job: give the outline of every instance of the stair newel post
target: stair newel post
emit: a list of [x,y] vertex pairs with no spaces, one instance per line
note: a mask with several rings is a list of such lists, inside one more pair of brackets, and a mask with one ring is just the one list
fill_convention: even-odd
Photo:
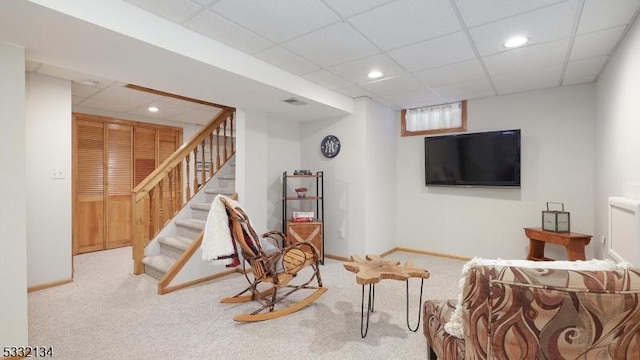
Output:
[[186,166],[186,193],[186,199],[182,201],[186,202],[189,199],[191,198],[191,192],[189,176],[190,172],[190,155],[191,154],[187,153],[185,158]]
[[211,132],[208,139],[209,141],[209,162],[208,160],[209,166],[209,179],[213,176],[214,172],[213,153],[213,132]]
[[225,164],[228,159],[227,142],[227,136],[228,138],[227,131],[227,119],[225,119],[223,123],[224,144],[224,158]]
[[205,157],[205,151],[206,147],[205,140],[203,140],[201,144],[201,174],[200,172],[201,178],[201,185],[204,185],[206,181],[206,167],[207,163]]
[[134,274],[138,275],[144,273],[144,265],[142,262],[144,255],[144,250],[145,246],[144,241],[144,228],[145,230],[143,215],[143,206],[144,202],[143,199],[136,200],[136,193],[132,193],[132,207],[133,227],[132,252],[134,263]]
[[218,170],[221,166],[220,153],[220,128],[218,125],[218,127],[216,130],[216,167]]

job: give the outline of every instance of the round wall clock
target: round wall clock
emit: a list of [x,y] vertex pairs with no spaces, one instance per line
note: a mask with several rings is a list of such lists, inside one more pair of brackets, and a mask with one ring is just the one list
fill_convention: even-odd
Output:
[[341,146],[340,141],[336,136],[332,135],[326,135],[322,140],[320,145],[320,149],[323,155],[327,158],[332,158],[338,155]]

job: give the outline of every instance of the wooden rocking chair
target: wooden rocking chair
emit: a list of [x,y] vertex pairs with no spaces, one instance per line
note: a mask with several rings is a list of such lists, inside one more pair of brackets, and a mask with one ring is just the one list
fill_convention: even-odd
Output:
[[[321,296],[327,289],[322,284],[319,268],[319,258],[317,250],[311,243],[301,242],[290,244],[280,250],[277,246],[269,247],[263,246],[251,225],[247,214],[239,207],[234,206],[228,199],[222,198],[228,217],[231,234],[241,253],[244,273],[250,285],[243,291],[232,297],[223,298],[220,303],[238,303],[252,301],[257,301],[263,305],[253,312],[248,314],[235,315],[234,320],[241,322],[252,322],[273,319],[293,313],[305,307]],[[294,284],[290,283],[305,266],[310,266],[312,270],[311,276],[304,281]],[[272,231],[261,235],[266,241],[281,240],[284,245],[287,238],[280,232]],[[288,297],[301,290],[312,291],[310,295],[296,302],[290,303],[291,298],[284,302]],[[264,283],[270,285],[265,290],[259,290],[258,286]],[[247,273],[253,272],[253,280]],[[310,285],[316,279],[317,286]],[[246,267],[247,263],[251,267],[249,272]]]

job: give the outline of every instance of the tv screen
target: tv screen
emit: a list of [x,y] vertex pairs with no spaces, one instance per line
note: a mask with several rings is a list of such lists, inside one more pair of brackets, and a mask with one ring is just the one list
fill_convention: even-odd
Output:
[[520,129],[486,132],[427,137],[425,139],[425,173],[427,186],[439,185],[458,186],[497,186],[520,187]]

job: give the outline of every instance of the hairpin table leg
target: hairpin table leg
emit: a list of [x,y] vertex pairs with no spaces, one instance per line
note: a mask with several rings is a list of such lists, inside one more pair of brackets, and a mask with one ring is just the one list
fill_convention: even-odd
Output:
[[422,300],[423,286],[424,278],[421,278],[420,296],[418,312],[418,322],[415,328],[416,329],[412,329],[409,323],[409,281],[407,278],[406,283],[406,312],[407,316],[406,317],[408,329],[413,332],[417,331],[419,327],[421,319],[421,308]]
[[368,330],[370,313],[374,311],[375,291],[375,284],[369,284],[368,299],[367,307],[366,328],[364,322],[364,310],[365,286],[363,283],[362,288],[361,313],[361,337],[364,338],[366,337]]

